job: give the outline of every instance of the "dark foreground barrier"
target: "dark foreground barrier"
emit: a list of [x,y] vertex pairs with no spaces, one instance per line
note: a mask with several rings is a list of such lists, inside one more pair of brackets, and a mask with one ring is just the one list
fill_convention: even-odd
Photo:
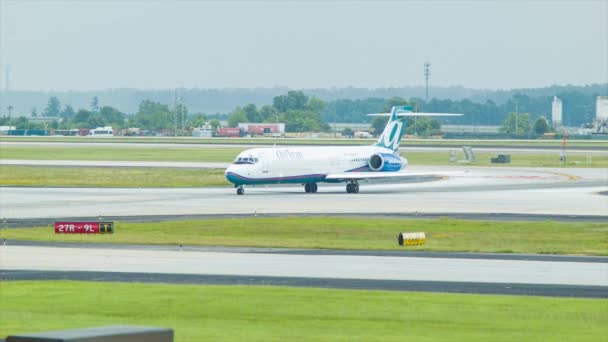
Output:
[[510,163],[511,159],[510,160],[510,155],[500,154],[496,157],[491,158],[491,163]]
[[27,333],[8,336],[5,342],[85,342],[147,342],[173,342],[173,330],[166,328],[149,327],[141,326],[115,325],[100,327],[70,330],[54,331],[35,333]]

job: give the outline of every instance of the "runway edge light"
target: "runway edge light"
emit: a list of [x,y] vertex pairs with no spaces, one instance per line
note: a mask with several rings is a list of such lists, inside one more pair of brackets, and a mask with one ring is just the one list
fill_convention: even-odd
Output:
[[401,232],[398,236],[398,244],[401,246],[406,246],[421,245],[425,243],[426,241],[426,236],[424,232],[411,232],[409,233],[405,232]]

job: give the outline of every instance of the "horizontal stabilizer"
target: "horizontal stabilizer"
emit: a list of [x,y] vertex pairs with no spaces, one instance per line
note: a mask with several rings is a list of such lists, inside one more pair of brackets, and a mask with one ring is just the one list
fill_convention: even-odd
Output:
[[[459,116],[463,116],[463,114],[449,113],[432,113],[410,112],[398,112],[396,115],[399,117],[410,117],[435,116],[444,117]],[[373,113],[371,114],[366,114],[369,116],[387,116],[387,117],[391,116],[391,113]]]

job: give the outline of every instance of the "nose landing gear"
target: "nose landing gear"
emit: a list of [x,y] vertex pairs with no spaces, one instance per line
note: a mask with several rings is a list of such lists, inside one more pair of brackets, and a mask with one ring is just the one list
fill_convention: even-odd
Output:
[[244,195],[244,189],[242,185],[239,185],[237,188],[237,195]]
[[307,183],[304,185],[304,189],[306,193],[316,193],[318,189],[318,187],[316,183]]

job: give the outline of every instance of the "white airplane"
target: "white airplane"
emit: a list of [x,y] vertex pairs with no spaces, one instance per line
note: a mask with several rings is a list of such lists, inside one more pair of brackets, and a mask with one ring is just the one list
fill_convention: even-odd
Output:
[[346,182],[346,193],[359,193],[359,181],[363,180],[383,178],[397,178],[419,176],[428,174],[399,172],[407,166],[407,160],[399,155],[397,151],[405,129],[402,117],[413,116],[459,116],[463,114],[433,113],[413,113],[410,106],[394,106],[390,113],[368,114],[372,116],[391,116],[382,134],[376,144],[369,146],[346,146],[286,147],[256,148],[245,150],[238,155],[233,164],[226,169],[225,176],[237,189],[237,195],[244,195],[244,185],[282,184],[295,183],[304,185],[305,193],[316,193],[318,188],[317,183],[337,183]]

